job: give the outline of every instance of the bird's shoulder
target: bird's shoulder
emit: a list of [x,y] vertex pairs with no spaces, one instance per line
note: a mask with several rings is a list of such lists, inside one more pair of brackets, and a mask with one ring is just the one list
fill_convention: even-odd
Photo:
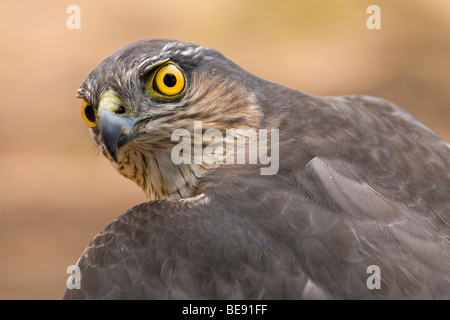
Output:
[[[245,170],[230,172],[236,178],[229,180],[207,178],[200,194],[192,198],[159,200],[143,203],[132,208],[113,221],[96,236],[82,255],[78,263],[81,273],[81,289],[66,290],[65,298],[117,298],[185,299],[218,298],[253,299],[273,297],[300,298],[308,280],[291,251],[289,241],[296,239],[293,229],[283,232],[289,222],[279,218],[285,213],[291,214],[299,204],[293,194],[293,184],[282,179],[266,179],[245,177]],[[323,291],[310,289],[308,294],[323,295]],[[275,234],[267,233],[270,228]],[[286,239],[276,239],[279,235]]]

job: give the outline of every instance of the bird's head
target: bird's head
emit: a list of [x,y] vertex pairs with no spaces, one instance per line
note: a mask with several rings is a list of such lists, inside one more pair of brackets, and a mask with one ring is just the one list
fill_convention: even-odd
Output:
[[[102,62],[97,68],[92,71],[78,90],[78,97],[82,99],[82,117],[90,127],[92,136],[98,147],[120,173],[134,181],[144,190],[150,200],[174,197],[193,197],[199,179],[218,165],[195,159],[194,136],[195,123],[201,122],[201,134],[210,129],[220,130],[225,136],[226,129],[258,129],[263,114],[256,103],[253,93],[245,89],[246,73],[215,50],[181,42],[164,40],[146,40],[134,43],[123,48]],[[175,164],[172,158],[173,149],[181,140],[185,143],[192,144],[191,163]],[[190,133],[192,139],[173,139],[172,135],[178,128]],[[203,141],[201,146],[202,150],[209,142]]]

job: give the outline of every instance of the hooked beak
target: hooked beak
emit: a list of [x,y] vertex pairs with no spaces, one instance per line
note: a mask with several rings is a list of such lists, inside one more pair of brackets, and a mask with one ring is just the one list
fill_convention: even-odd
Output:
[[137,121],[131,118],[113,115],[109,109],[102,109],[100,115],[100,119],[99,123],[100,127],[100,133],[104,144],[109,153],[113,159],[117,164],[118,160],[118,156],[117,153],[119,148],[120,148],[130,141],[133,137],[133,128],[136,122]]

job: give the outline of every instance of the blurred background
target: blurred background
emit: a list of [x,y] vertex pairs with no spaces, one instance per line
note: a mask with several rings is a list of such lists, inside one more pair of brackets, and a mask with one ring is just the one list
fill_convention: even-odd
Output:
[[[1,0],[0,5],[1,66],[0,79],[0,299],[60,299],[64,292],[68,266],[74,264],[93,237],[108,223],[127,209],[145,200],[143,192],[132,182],[119,175],[95,149],[87,128],[80,115],[81,102],[75,98],[76,90],[91,70],[116,50],[136,40],[155,38],[170,38],[215,48],[245,69],[263,78],[315,95],[368,94],[386,98],[412,113],[449,142],[450,135],[450,1],[436,0],[407,0],[385,1],[349,0],[345,1],[325,0],[285,1],[281,0],[149,1],[126,0],[116,1],[30,1]],[[374,3],[381,8],[381,30],[369,30],[365,23],[370,16],[365,10]],[[80,29],[69,29],[66,23],[72,14],[66,11],[71,4],[80,7]]]

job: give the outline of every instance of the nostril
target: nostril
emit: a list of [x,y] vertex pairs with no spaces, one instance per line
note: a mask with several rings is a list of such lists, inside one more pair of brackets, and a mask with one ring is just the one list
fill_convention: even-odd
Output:
[[116,111],[115,113],[117,114],[121,114],[125,113],[125,107],[123,106],[119,106],[119,107]]

